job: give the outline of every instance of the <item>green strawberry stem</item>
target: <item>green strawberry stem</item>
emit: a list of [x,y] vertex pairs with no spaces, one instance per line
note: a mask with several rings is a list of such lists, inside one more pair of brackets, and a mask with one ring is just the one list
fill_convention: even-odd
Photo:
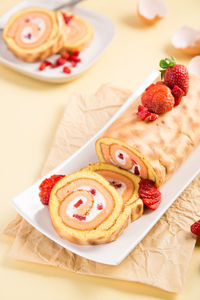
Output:
[[172,67],[176,64],[176,58],[172,56],[169,58],[165,58],[164,60],[160,60],[159,66],[161,67],[161,71],[160,69],[161,75],[161,79],[163,79],[164,74],[167,68]]

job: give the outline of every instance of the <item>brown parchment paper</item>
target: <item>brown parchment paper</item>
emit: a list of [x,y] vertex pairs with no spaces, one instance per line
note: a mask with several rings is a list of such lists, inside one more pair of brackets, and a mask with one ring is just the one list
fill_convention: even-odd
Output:
[[[7,226],[5,233],[14,237],[14,241],[9,254],[13,258],[27,261],[55,266],[78,273],[119,279],[123,280],[134,281],[151,285],[172,292],[179,292],[184,283],[188,266],[196,240],[195,236],[190,233],[190,225],[200,217],[200,177],[197,177],[168,210],[150,232],[127,257],[119,266],[109,266],[93,262],[78,256],[66,250],[40,233],[19,216]],[[58,127],[52,147],[43,168],[42,174],[44,174],[56,166],[73,153],[104,125],[129,96],[131,92],[128,90],[122,90],[107,84],[100,87],[96,94],[92,95],[86,95],[74,94],[68,100],[64,115]]]

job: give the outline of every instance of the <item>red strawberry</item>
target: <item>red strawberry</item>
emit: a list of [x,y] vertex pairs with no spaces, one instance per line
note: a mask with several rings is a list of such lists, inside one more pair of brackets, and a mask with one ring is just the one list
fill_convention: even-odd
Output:
[[161,201],[161,197],[159,198],[155,201],[154,199],[147,199],[149,200],[145,199],[142,199],[144,204],[149,208],[153,210],[157,208],[158,208],[159,204],[160,206]]
[[191,225],[191,231],[192,233],[198,235],[196,236],[200,236],[200,220],[198,220],[198,221]]
[[160,85],[161,84],[165,85],[167,84],[163,81],[158,81],[157,80],[156,85]]
[[175,85],[172,90],[172,95],[174,96],[175,102],[175,106],[179,105],[182,99],[182,98],[185,94],[183,90],[176,85]]
[[148,199],[152,198],[152,195],[156,198],[160,196],[161,195],[160,192],[156,186],[155,189],[147,190],[140,190],[140,197],[143,198],[150,198]]
[[151,113],[149,112],[147,108],[141,105],[139,105],[138,108],[138,112],[136,113],[138,117],[142,120],[144,120],[149,116],[150,116]]
[[67,60],[68,59],[70,55],[67,51],[64,51],[61,53],[61,57]]
[[165,60],[161,60],[160,63],[160,67],[162,68],[161,72],[161,76],[165,75],[164,76],[164,81],[170,89],[173,89],[175,85],[176,86],[177,86],[183,90],[186,96],[189,88],[189,74],[187,69],[184,65],[176,64],[176,59],[173,57],[170,58],[166,58]]
[[53,187],[61,178],[65,177],[65,175],[54,175],[49,178],[44,179],[40,185],[39,187],[40,191],[39,195],[41,200],[42,204],[47,205],[48,205],[51,191]]
[[68,25],[71,20],[73,19],[73,15],[68,15],[64,12],[62,12],[63,17],[66,24]]
[[139,188],[138,190],[139,196],[142,200],[144,204],[148,207],[153,210],[157,209],[161,202],[161,194],[159,190],[155,185],[155,184],[152,180],[146,179],[142,179],[139,184]]
[[139,105],[138,108],[138,112],[136,114],[141,120],[152,121],[156,120],[158,117],[158,115],[153,113],[149,112],[147,108],[141,105]]
[[71,69],[69,67],[65,66],[63,69],[63,72],[69,74],[71,73]]
[[47,66],[45,62],[44,61],[42,62],[41,63],[39,67],[39,70],[42,71],[43,71],[46,67]]
[[45,60],[42,62],[41,63],[39,67],[39,70],[42,71],[48,66],[52,66],[52,63],[50,61],[46,60]]
[[156,210],[159,206],[161,202],[161,200],[153,204],[148,206],[148,208],[153,209],[151,210]]
[[153,83],[149,85],[145,90],[146,91],[150,89],[152,87],[156,85]]
[[173,108],[174,104],[174,98],[172,94],[171,95],[171,91],[166,85],[160,84],[159,85],[155,85],[146,90],[142,95],[141,99],[143,106],[147,108],[150,112],[152,112],[156,114],[160,114],[165,113],[169,111]]
[[158,114],[152,113],[147,117],[147,121],[154,121],[154,120],[158,119]]
[[62,57],[62,55],[57,59],[56,63],[59,67],[60,66],[65,64],[67,60],[66,59]]
[[158,202],[160,202],[161,198],[161,195],[159,195],[159,196],[155,198],[152,196],[150,197],[152,198],[142,198],[143,201],[145,205],[150,206],[148,205],[152,205]]

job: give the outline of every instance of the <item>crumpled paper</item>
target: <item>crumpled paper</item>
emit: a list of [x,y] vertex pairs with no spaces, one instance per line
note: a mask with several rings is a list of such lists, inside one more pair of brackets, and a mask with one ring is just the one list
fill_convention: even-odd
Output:
[[[179,292],[183,286],[190,259],[195,245],[196,239],[194,235],[190,233],[190,225],[200,217],[200,177],[197,177],[168,210],[165,214],[142,241],[138,245],[127,257],[122,263],[117,266],[110,266],[90,261],[68,251],[46,237],[39,232],[19,216],[7,226],[5,233],[14,237],[14,241],[9,254],[13,258],[27,261],[55,266],[78,273],[119,279],[123,280],[134,281],[147,284],[172,292]],[[96,94],[90,96],[86,95],[74,94],[68,99],[66,108],[62,119],[58,127],[54,141],[47,159],[44,165],[42,174],[44,174],[56,166],[72,154],[100,129],[105,124],[128,97],[132,93],[128,90],[124,90],[105,84],[99,88]]]

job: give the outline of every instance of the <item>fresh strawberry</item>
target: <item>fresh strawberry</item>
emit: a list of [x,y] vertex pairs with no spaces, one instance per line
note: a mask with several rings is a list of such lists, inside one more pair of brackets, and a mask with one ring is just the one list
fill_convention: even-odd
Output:
[[152,194],[155,198],[157,198],[161,195],[159,189],[155,186],[152,188],[147,190],[143,188],[141,189],[140,190],[140,197],[143,198],[152,198]]
[[62,57],[62,55],[57,59],[56,63],[59,67],[60,66],[65,64],[67,60],[66,59]]
[[65,177],[65,175],[53,175],[49,178],[47,178],[43,180],[39,187],[40,190],[39,197],[40,195],[40,199],[43,205],[48,205],[51,191],[53,187],[61,178]]
[[153,210],[157,209],[161,202],[161,194],[159,190],[155,185],[155,184],[152,180],[146,179],[142,179],[139,184],[139,188],[138,190],[139,196],[142,200],[144,204],[148,207]]
[[145,90],[146,91],[147,91],[152,87],[156,85],[153,83],[149,85]]
[[198,220],[198,221],[191,225],[191,232],[196,235],[199,236],[200,236],[200,220]]
[[142,94],[141,101],[144,107],[145,107],[151,112],[152,112],[156,114],[160,114],[165,113],[169,111],[173,108],[174,104],[174,98],[171,92],[170,87],[169,89],[166,85],[160,84],[152,86],[148,89]]
[[159,205],[161,202],[161,195],[160,197],[153,199],[155,198],[148,199],[150,198],[146,199],[148,198],[143,198],[142,200],[145,205],[150,208],[154,205],[158,203]]
[[150,116],[151,113],[149,112],[147,108],[141,105],[139,105],[138,108],[138,112],[136,113],[138,117],[142,120],[144,120],[149,116]]
[[41,63],[39,67],[39,70],[42,71],[43,71],[46,67],[47,66],[45,62],[44,61],[42,62]]
[[161,72],[161,77],[165,76],[164,77],[164,81],[169,88],[172,89],[175,87],[173,86],[177,86],[184,91],[185,95],[187,94],[189,87],[189,74],[187,69],[184,65],[176,64],[176,60],[173,56],[170,58],[164,58],[166,59],[160,61],[160,67],[163,69],[159,71]]
[[41,63],[39,67],[39,70],[42,71],[47,67],[50,66],[52,66],[52,63],[50,61],[46,60],[45,60],[42,62]]
[[71,73],[71,69],[69,67],[65,66],[64,68],[63,66],[63,72],[69,74]]
[[156,85],[165,85],[167,84],[163,81],[158,81],[157,80]]
[[147,121],[150,121],[148,122],[153,121],[157,119],[158,119],[158,114],[152,113],[147,117]]
[[61,57],[67,60],[68,59],[70,55],[67,51],[64,51],[61,53]]
[[62,12],[63,17],[66,24],[68,25],[71,20],[73,19],[73,15],[68,15],[64,12]]
[[185,94],[183,90],[176,85],[175,85],[172,90],[172,94],[174,97],[175,102],[175,106],[179,105],[182,99],[182,98],[184,95]]
[[161,200],[153,204],[148,206],[148,208],[152,210],[156,210],[159,206],[161,202]]
[[75,51],[73,52],[73,56],[74,56],[78,57],[80,53],[80,51]]
[[158,115],[153,113],[149,112],[147,108],[141,105],[139,105],[138,108],[138,112],[136,114],[140,119],[144,121],[145,120],[149,122],[152,121],[156,120],[158,117]]

